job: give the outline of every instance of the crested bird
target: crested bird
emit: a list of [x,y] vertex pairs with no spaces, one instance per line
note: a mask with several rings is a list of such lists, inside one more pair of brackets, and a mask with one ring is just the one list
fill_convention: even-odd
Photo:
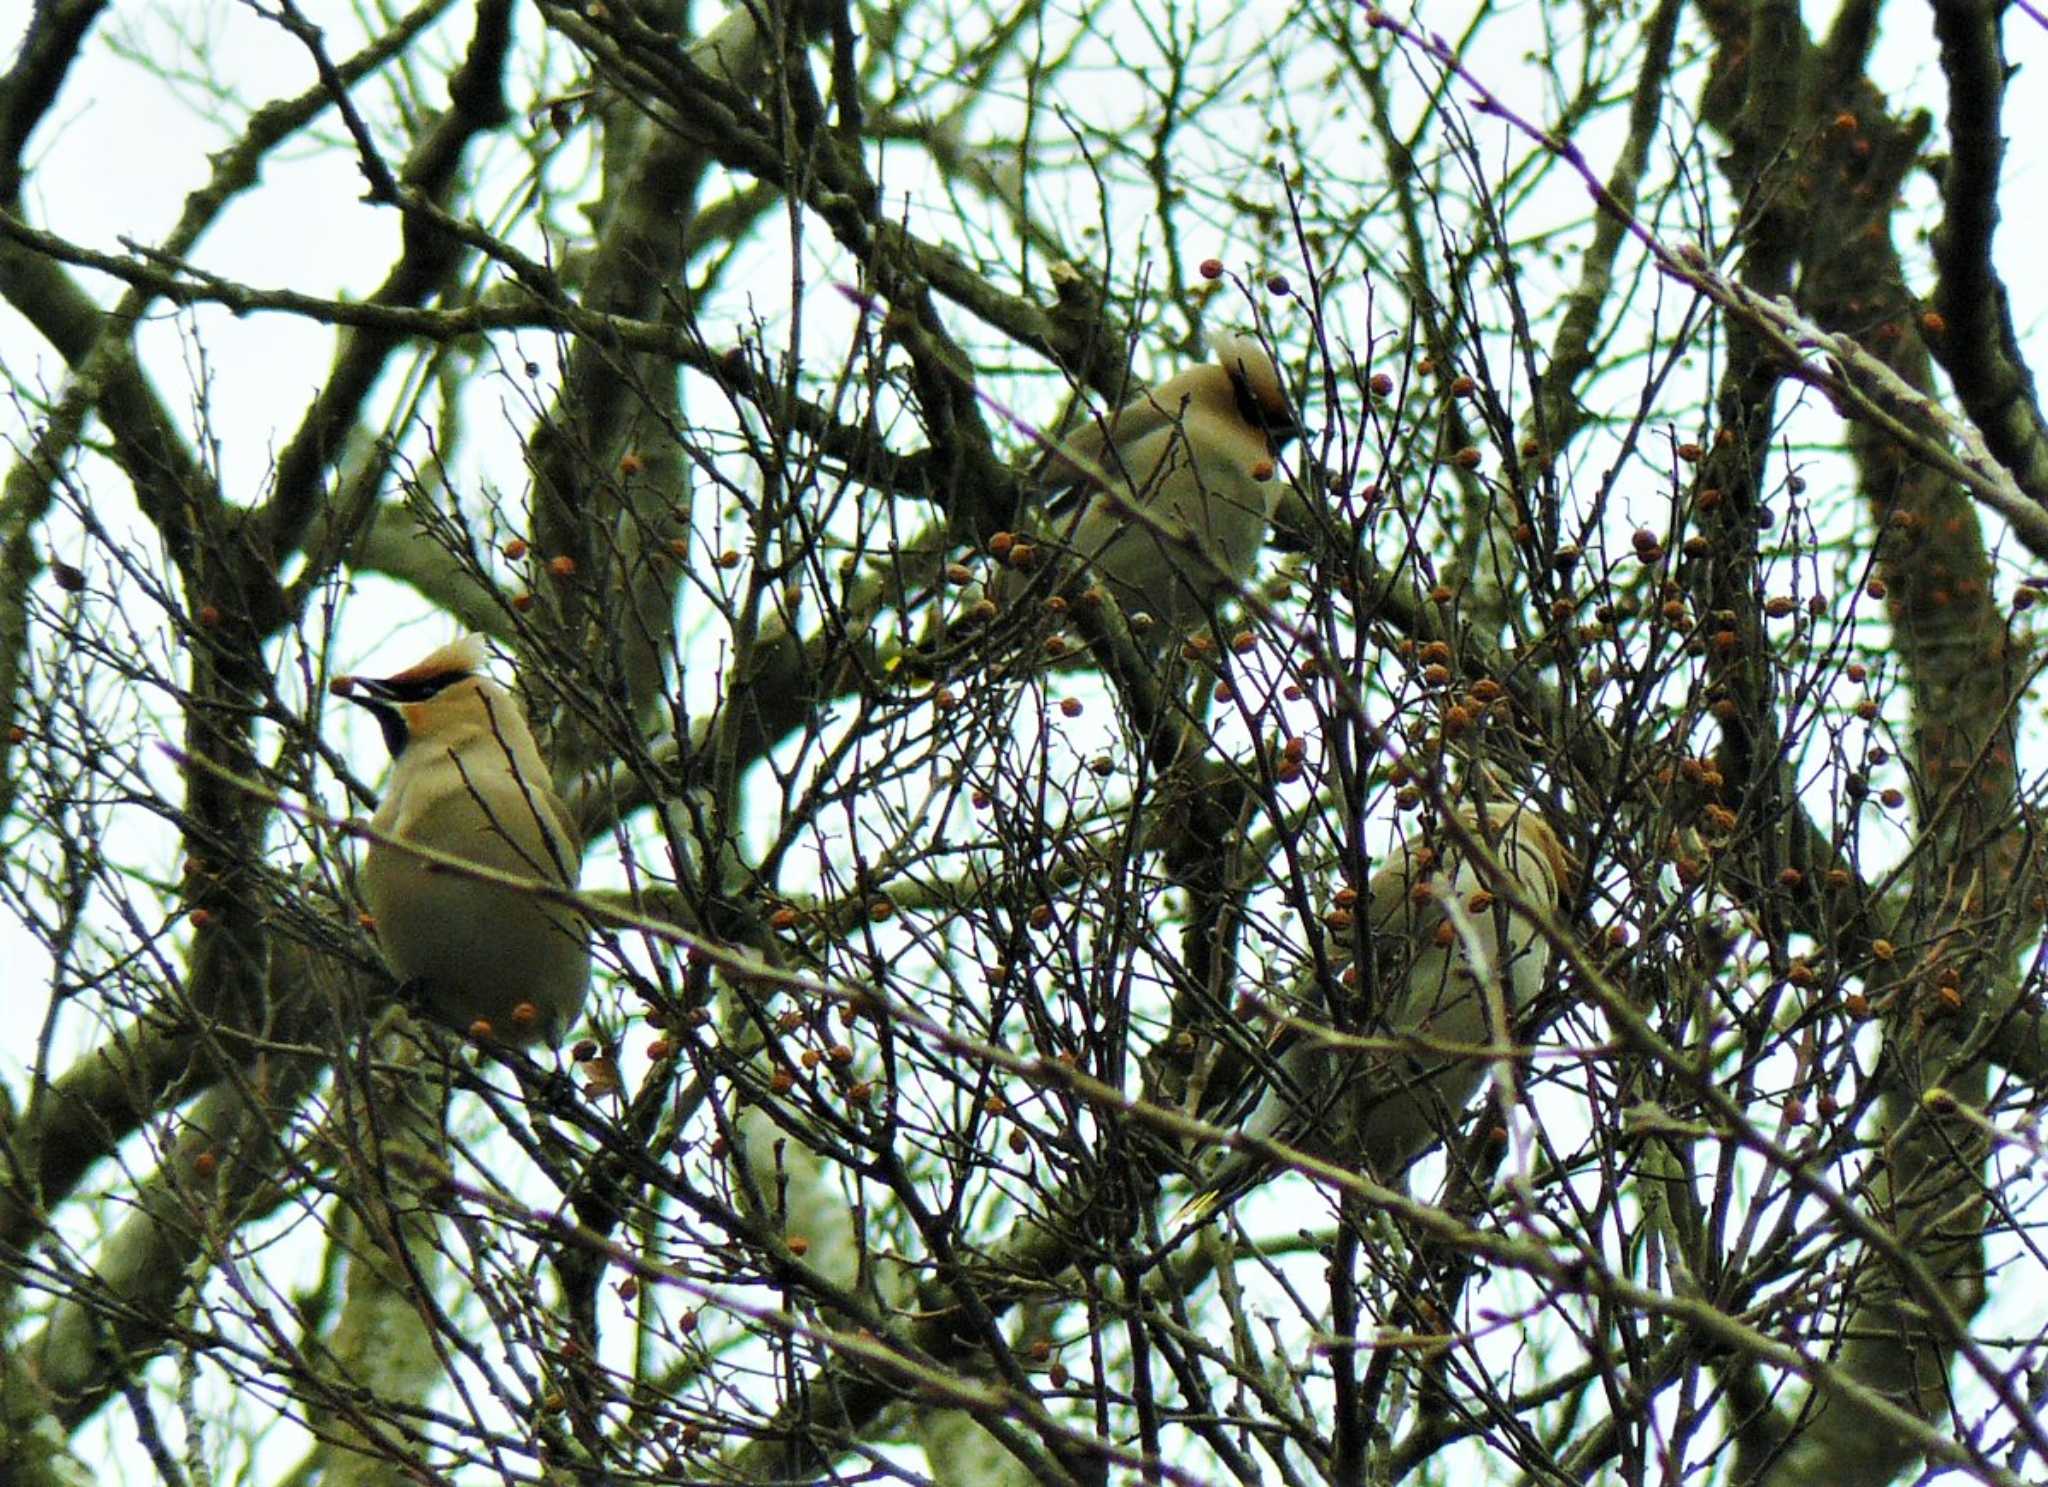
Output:
[[[1254,1079],[1241,1128],[1247,1137],[1282,1144],[1392,1184],[1470,1102],[1489,1066],[1482,1048],[1502,1042],[1509,1030],[1495,1018],[1511,1019],[1537,995],[1549,963],[1549,945],[1537,925],[1498,894],[1501,878],[1449,839],[1435,843],[1405,838],[1371,879],[1356,912],[1364,912],[1373,973],[1359,983],[1381,1005],[1359,1031],[1374,1038],[1375,1048],[1351,1046],[1299,1026],[1282,1032],[1269,1054],[1264,1077]],[[1497,801],[1457,813],[1528,902],[1548,910],[1560,902],[1571,860],[1553,830],[1529,803]],[[1279,1169],[1273,1158],[1249,1146],[1226,1153],[1176,1218],[1199,1223]]]
[[1231,332],[1213,339],[1214,362],[1189,369],[1133,400],[1118,412],[1075,431],[1049,457],[1041,477],[1055,493],[1045,507],[1067,549],[1113,594],[1126,615],[1149,614],[1152,626],[1133,625],[1142,642],[1155,651],[1206,623],[1217,604],[1248,579],[1282,491],[1277,457],[1300,429],[1274,363],[1256,338]]
[[486,1022],[493,1039],[515,1045],[558,1041],[581,1011],[590,970],[584,924],[574,912],[531,893],[465,876],[406,851],[402,843],[428,848],[499,872],[573,889],[580,873],[579,839],[567,808],[556,792],[519,703],[483,672],[485,655],[481,639],[472,635],[445,645],[408,669],[383,678],[339,676],[329,690],[370,710],[394,759],[390,779],[371,826],[375,834],[361,864],[360,883],[383,957],[435,1017],[464,1031]]

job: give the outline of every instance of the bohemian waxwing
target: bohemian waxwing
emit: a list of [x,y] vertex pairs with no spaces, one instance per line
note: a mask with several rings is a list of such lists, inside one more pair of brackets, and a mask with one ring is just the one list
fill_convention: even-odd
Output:
[[[1502,1011],[1511,1020],[1539,991],[1549,960],[1549,945],[1535,925],[1495,896],[1488,871],[1446,836],[1432,844],[1405,839],[1370,880],[1365,898],[1374,966],[1359,990],[1381,1005],[1359,1033],[1381,1046],[1371,1050],[1333,1045],[1300,1028],[1282,1034],[1248,1098],[1243,1130],[1394,1185],[1469,1103],[1490,1064],[1477,1049],[1504,1042],[1512,1028],[1495,1028],[1486,976],[1504,992]],[[1570,860],[1555,834],[1530,804],[1494,802],[1481,814],[1468,806],[1457,813],[1532,903],[1550,909],[1565,890]],[[1177,1216],[1198,1223],[1273,1173],[1275,1164],[1254,1149],[1228,1153]],[[1389,1051],[1386,1043],[1414,1040],[1413,1051]]]
[[[378,836],[417,844],[502,872],[574,888],[581,867],[575,827],[554,788],[518,702],[481,672],[486,657],[480,639],[470,636],[442,647],[406,671],[381,679],[338,677],[329,689],[371,710],[395,759],[389,785],[371,824]],[[512,1044],[559,1041],[580,1012],[589,975],[584,925],[575,913],[524,893],[455,874],[381,841],[372,841],[362,862],[361,887],[385,960],[436,1017],[461,1030],[486,1021],[498,1040]]]
[[1273,361],[1254,338],[1230,333],[1214,340],[1215,363],[1189,369],[1133,401],[1113,416],[1072,433],[1048,461],[1043,479],[1058,492],[1046,505],[1060,544],[1113,593],[1127,617],[1148,614],[1152,623],[1133,622],[1133,634],[1154,651],[1207,623],[1215,605],[1248,579],[1284,486],[1276,457],[1299,430]]

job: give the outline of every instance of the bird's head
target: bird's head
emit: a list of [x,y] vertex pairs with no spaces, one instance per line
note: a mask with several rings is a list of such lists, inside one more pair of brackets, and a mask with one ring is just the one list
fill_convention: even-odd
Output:
[[[1556,897],[1560,902],[1567,897],[1577,864],[1554,830],[1533,804],[1519,800],[1496,800],[1485,807],[1489,833],[1506,837],[1511,834],[1538,853],[1550,873]],[[1512,868],[1512,861],[1503,855],[1504,862]]]
[[1228,375],[1237,411],[1246,423],[1264,432],[1276,453],[1302,431],[1273,360],[1256,338],[1232,331],[1215,336],[1210,345],[1218,363]]
[[444,645],[409,668],[386,677],[341,676],[332,680],[329,691],[367,708],[377,720],[389,750],[395,758],[410,744],[476,726],[485,721],[483,703],[504,695],[482,672],[486,657],[482,639],[471,634]]

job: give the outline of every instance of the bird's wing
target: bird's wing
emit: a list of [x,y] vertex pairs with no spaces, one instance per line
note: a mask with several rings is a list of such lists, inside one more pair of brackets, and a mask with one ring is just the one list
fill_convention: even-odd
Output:
[[544,781],[534,787],[534,795],[558,836],[558,844],[562,850],[569,883],[573,886],[579,874],[581,837],[578,823],[566,802],[553,788]]
[[1054,482],[1092,477],[1097,469],[1114,475],[1116,459],[1112,448],[1127,450],[1150,435],[1173,426],[1179,419],[1183,397],[1171,381],[1156,392],[1142,394],[1110,417],[1094,416],[1066,436],[1048,460],[1048,478]]
[[1412,839],[1401,841],[1368,882],[1366,899],[1371,955],[1369,984],[1362,971],[1360,989],[1371,1028],[1400,1030],[1413,1020],[1409,1005],[1415,1000],[1410,971],[1432,946],[1447,920],[1441,896],[1458,863],[1445,861],[1434,844]]
[[1173,450],[1194,434],[1190,432],[1206,412],[1191,396],[1183,375],[1138,398],[1108,418],[1097,417],[1071,432],[1046,459],[1037,478],[1048,494],[1044,508],[1054,516],[1073,511],[1085,495],[1103,488],[1106,479],[1117,480],[1141,493]]

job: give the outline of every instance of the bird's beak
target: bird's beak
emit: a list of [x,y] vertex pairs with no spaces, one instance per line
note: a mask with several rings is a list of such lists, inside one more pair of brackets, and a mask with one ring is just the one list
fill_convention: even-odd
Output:
[[370,711],[376,720],[388,750],[395,759],[407,744],[408,729],[402,713],[385,684],[376,680],[351,675],[332,678],[327,689],[331,695],[350,701]]
[[380,703],[392,703],[402,700],[401,695],[385,680],[353,675],[332,678],[328,689],[331,694],[371,708]]

